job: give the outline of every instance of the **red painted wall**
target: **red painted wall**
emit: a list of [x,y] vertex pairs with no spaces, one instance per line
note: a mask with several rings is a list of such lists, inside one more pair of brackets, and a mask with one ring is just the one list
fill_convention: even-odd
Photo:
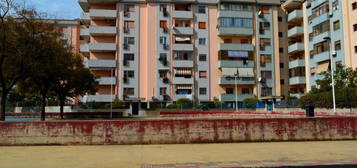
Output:
[[134,121],[61,121],[56,122],[52,121],[42,122],[0,122],[0,145],[39,145],[43,144],[48,145],[69,145],[78,144],[85,145],[108,144],[152,144],[175,143],[198,143],[221,142],[240,142],[245,141],[249,142],[258,141],[288,141],[311,140],[331,140],[356,139],[357,131],[357,116],[350,118],[300,118],[278,119],[237,119],[203,120],[156,120]]

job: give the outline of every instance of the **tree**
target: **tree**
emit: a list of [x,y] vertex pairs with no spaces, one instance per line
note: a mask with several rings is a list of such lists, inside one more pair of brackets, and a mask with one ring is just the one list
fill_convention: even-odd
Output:
[[58,77],[55,83],[53,90],[56,93],[60,107],[60,111],[61,119],[64,119],[63,112],[63,108],[67,100],[74,97],[81,96],[88,93],[92,94],[96,92],[97,90],[95,86],[97,85],[96,77],[94,76],[88,68],[85,68],[80,57],[80,56],[73,54],[70,48],[67,47],[65,52],[61,58],[61,60],[56,63],[63,67],[57,76]]
[[63,60],[66,55],[66,50],[63,43],[60,39],[61,33],[56,30],[53,24],[48,24],[43,20],[39,20],[35,11],[23,11],[21,14],[25,16],[24,24],[28,24],[31,28],[26,30],[25,35],[30,35],[26,38],[30,39],[32,44],[30,48],[26,48],[26,50],[30,56],[36,60],[28,63],[29,66],[27,70],[28,74],[28,78],[24,80],[19,84],[20,88],[23,92],[29,92],[41,95],[41,121],[45,120],[45,113],[46,101],[50,94],[51,89],[52,89],[58,80],[58,75],[62,73],[64,68],[63,64]]
[[251,108],[252,109],[256,108],[256,105],[259,100],[258,99],[254,97],[255,98],[245,98],[243,101],[244,104],[246,108]]
[[[21,9],[15,6],[12,0],[0,0],[0,89],[1,93],[0,100],[0,121],[5,121],[5,109],[8,96],[9,93],[19,81],[25,79],[27,76],[29,71],[28,70],[29,66],[35,59],[31,53],[35,43],[32,38],[42,32],[38,31],[34,31],[36,26],[35,25],[39,22],[26,18],[29,16],[26,10]],[[35,15],[35,12],[32,12],[33,16]]]
[[[336,106],[339,108],[352,108],[357,107],[357,71],[349,67],[347,68],[342,65],[338,64],[334,73],[335,85]],[[327,71],[319,74],[322,75],[322,79],[317,80],[318,87],[313,89],[307,94],[300,99],[302,107],[310,103],[314,103],[316,107],[327,108],[333,108],[332,94],[331,89],[332,91],[331,80],[331,71]]]

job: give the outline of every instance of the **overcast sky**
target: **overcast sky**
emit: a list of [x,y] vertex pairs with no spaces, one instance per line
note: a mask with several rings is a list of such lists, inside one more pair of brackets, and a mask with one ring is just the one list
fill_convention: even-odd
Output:
[[53,17],[57,19],[72,19],[79,18],[82,11],[78,3],[78,0],[15,0],[19,3],[27,2],[26,3],[26,5],[34,7],[40,11],[48,13],[51,17]]

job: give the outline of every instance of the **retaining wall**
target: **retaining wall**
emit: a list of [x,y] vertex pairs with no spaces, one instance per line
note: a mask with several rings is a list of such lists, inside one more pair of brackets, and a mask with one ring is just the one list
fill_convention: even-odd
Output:
[[82,145],[123,144],[153,144],[176,143],[205,143],[228,142],[244,142],[267,141],[290,141],[313,140],[344,140],[357,138],[357,117],[345,118],[300,118],[278,119],[227,119],[205,120],[153,120],[131,121],[63,121],[55,122],[51,121],[41,122],[0,122],[0,145]]

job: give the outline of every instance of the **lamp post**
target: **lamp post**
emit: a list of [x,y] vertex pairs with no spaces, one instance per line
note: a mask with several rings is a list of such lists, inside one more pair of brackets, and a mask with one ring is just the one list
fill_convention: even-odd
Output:
[[[238,83],[237,85],[238,76],[238,72],[237,72],[234,77],[235,79],[235,101],[236,111],[238,111],[238,85],[237,87]],[[238,68],[237,69],[238,71]]]

